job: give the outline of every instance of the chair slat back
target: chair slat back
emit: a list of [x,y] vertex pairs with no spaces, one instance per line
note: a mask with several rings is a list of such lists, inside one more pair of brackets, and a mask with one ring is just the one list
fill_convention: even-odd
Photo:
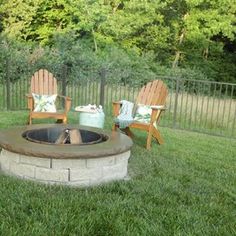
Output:
[[54,78],[53,74],[44,69],[40,69],[39,71],[35,72],[31,79],[31,83],[30,92],[42,95],[48,95],[57,94],[57,83],[56,78]]
[[160,80],[157,80],[147,83],[144,87],[143,86],[139,93],[136,102],[136,104],[153,105],[165,105],[166,97],[167,99],[168,91],[166,85]]

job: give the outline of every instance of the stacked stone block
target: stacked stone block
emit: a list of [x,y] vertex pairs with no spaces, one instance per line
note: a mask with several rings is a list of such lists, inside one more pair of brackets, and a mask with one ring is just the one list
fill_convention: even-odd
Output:
[[130,156],[130,151],[110,156],[91,158],[63,159],[58,159],[47,157],[46,158],[29,156],[15,153],[2,149],[0,156],[0,168],[4,173],[22,178],[33,180],[45,183],[56,184],[61,184],[79,186],[88,186],[125,178],[127,175],[128,160]]

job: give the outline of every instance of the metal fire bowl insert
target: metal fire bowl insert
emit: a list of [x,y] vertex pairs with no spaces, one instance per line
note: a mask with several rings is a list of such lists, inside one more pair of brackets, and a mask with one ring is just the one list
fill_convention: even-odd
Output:
[[[33,129],[23,132],[22,137],[30,141],[43,144],[60,145],[89,145],[104,142],[109,138],[104,134],[92,131],[81,129],[73,129],[65,128],[60,126],[56,126],[56,127],[43,128],[39,129]],[[78,141],[77,143],[70,142],[71,137],[70,136],[70,131],[74,131],[79,134],[79,137],[77,137]]]

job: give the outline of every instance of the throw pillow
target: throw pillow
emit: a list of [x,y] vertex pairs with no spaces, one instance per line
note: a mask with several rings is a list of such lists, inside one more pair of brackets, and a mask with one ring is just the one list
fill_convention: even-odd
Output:
[[151,106],[147,105],[138,104],[137,107],[134,117],[134,120],[139,122],[146,123],[150,123],[150,120],[152,111]]
[[57,94],[49,95],[41,95],[32,93],[34,101],[34,111],[37,112],[56,112],[56,108],[55,103],[57,96]]

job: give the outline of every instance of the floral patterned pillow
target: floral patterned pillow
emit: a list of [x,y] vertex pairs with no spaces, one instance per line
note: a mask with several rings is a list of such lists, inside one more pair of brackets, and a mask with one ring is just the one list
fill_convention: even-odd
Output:
[[49,95],[41,95],[32,93],[34,101],[34,111],[37,112],[56,112],[56,108],[55,103],[57,96],[57,94]]
[[150,123],[151,115],[152,111],[151,106],[139,104],[138,103],[137,108],[134,116],[134,120],[139,122],[146,123]]

